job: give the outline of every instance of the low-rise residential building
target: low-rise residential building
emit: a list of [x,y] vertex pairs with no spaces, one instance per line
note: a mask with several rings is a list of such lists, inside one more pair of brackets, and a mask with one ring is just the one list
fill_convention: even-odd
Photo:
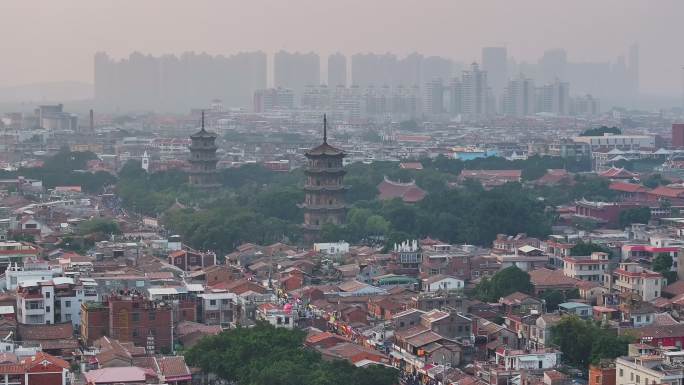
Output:
[[163,302],[153,302],[138,293],[124,293],[105,297],[102,302],[81,303],[81,337],[89,345],[101,337],[106,336],[117,339],[122,342],[131,342],[135,345],[144,347],[149,352],[164,350],[170,350],[172,346],[173,309],[170,305]]
[[560,314],[568,314],[575,315],[582,318],[590,318],[593,314],[592,310],[592,306],[587,304],[575,302],[565,302],[567,303],[562,303],[558,306]]
[[501,347],[496,350],[496,362],[506,370],[529,370],[550,369],[556,367],[560,362],[561,351],[549,348],[533,350],[525,350],[509,349]]
[[594,252],[588,257],[568,256],[563,258],[563,272],[565,276],[586,281],[599,282],[603,282],[605,273],[609,270],[609,254],[602,252]]
[[684,381],[684,368],[681,363],[684,361],[684,352],[680,351],[676,352],[666,352],[659,355],[647,355],[632,357],[618,357],[615,362],[616,372],[616,385],[649,384],[678,385]]
[[290,329],[294,329],[297,323],[297,313],[293,311],[292,305],[288,304],[281,306],[271,303],[265,303],[257,307],[256,318],[259,320],[265,321],[276,327]]
[[451,276],[443,275],[436,275],[422,280],[422,287],[423,291],[432,292],[441,290],[446,291],[459,290],[463,290],[464,286],[464,281],[455,277]]
[[613,271],[612,276],[612,282],[613,288],[621,293],[631,293],[639,295],[642,301],[650,301],[661,296],[662,290],[666,285],[666,281],[661,274],[645,268],[637,263],[626,262],[620,263],[618,268]]
[[29,281],[23,282],[18,286],[16,306],[18,322],[28,324],[47,324],[69,322],[76,326],[80,324],[80,316],[81,304],[98,301],[99,297],[95,288],[96,282],[86,279],[82,282],[76,282],[73,278],[63,277],[56,277],[50,280],[42,281]]
[[520,233],[514,236],[503,234],[498,234],[492,244],[492,253],[499,254],[514,254],[518,248],[525,246],[531,246],[540,249],[541,243],[540,239],[529,237],[524,233]]
[[223,292],[218,292],[214,293],[206,293],[198,294],[199,303],[198,310],[201,322],[210,325],[220,325],[227,326],[235,321],[234,314],[235,307],[237,300],[237,296],[235,293]]
[[17,263],[10,263],[10,264],[5,271],[5,288],[8,290],[16,290],[19,284],[29,281],[40,281],[49,280],[57,276],[62,274],[62,269],[58,266],[50,265],[47,261],[31,260],[26,260],[22,267]]
[[69,363],[61,359],[43,352],[39,352],[34,355],[23,359],[19,361],[8,361],[8,357],[4,357],[2,363],[0,363],[0,383],[7,385],[67,385],[69,382]]

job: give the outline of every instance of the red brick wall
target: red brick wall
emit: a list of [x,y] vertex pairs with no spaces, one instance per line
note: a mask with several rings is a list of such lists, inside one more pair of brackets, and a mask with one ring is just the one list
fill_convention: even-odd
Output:
[[684,124],[673,124],[672,127],[672,146],[676,148],[680,148],[684,147]]
[[27,385],[63,385],[62,380],[62,373],[30,373],[28,383]]
[[589,370],[589,385],[616,385],[616,368],[602,368],[594,366],[591,366]]
[[96,307],[83,305],[82,308],[82,313],[81,336],[88,346],[91,346],[94,341],[104,336],[109,334],[109,311],[107,307]]
[[[170,308],[151,307],[150,303],[142,299],[137,298],[132,300],[110,300],[110,305],[109,310],[111,319],[110,324],[110,336],[124,342],[132,342],[137,346],[147,346],[147,338],[150,331],[154,332],[155,340],[155,347],[157,351],[163,349],[167,350],[171,348],[171,319],[172,317]],[[138,314],[137,318],[133,314]],[[137,303],[137,307],[133,306]]]

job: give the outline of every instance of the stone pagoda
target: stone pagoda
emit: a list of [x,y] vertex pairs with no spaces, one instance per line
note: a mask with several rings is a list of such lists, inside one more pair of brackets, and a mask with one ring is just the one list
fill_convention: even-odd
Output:
[[315,241],[323,225],[328,223],[342,226],[345,222],[347,208],[344,197],[347,187],[343,183],[345,172],[343,165],[343,159],[346,154],[341,150],[332,146],[327,143],[327,120],[324,114],[323,129],[323,143],[305,153],[307,160],[305,172],[306,179],[304,187],[305,195],[305,201],[299,206],[304,209],[304,227],[306,240]]
[[201,130],[190,136],[191,140],[189,161],[190,165],[189,183],[194,186],[205,189],[216,188],[220,186],[217,177],[217,160],[216,155],[217,147],[215,143],[217,136],[215,133],[206,131],[205,126],[204,111],[202,111]]

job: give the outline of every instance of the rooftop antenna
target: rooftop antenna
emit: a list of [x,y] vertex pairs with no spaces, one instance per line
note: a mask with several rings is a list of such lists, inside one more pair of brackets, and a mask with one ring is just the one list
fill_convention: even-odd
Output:
[[324,130],[323,143],[327,143],[327,117],[325,113],[324,115]]

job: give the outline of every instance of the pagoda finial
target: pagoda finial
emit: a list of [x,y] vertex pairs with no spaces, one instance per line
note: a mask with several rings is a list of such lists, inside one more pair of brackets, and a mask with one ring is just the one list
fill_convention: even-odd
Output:
[[201,113],[201,131],[205,131],[205,112],[202,108]]
[[327,143],[327,118],[325,113],[324,116],[324,120],[323,122],[324,126],[323,139],[323,143]]

